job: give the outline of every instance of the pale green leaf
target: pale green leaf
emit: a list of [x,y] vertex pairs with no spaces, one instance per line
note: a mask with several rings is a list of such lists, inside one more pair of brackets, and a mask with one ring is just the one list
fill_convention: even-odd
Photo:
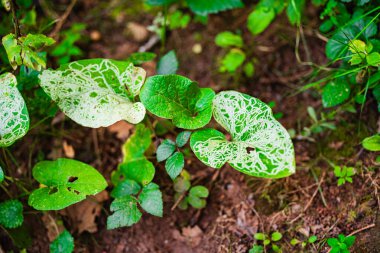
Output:
[[252,176],[271,178],[279,178],[291,175],[295,170],[294,148],[289,135],[285,128],[274,118],[270,107],[258,99],[249,96],[235,91],[226,91],[218,94],[213,101],[213,114],[216,121],[231,134],[232,141],[227,141],[225,135],[216,130],[212,129],[200,130],[192,134],[190,142],[191,148],[200,161],[213,168],[219,168],[227,162],[234,168],[239,171]]
[[184,155],[180,152],[175,152],[172,156],[168,158],[165,164],[165,167],[167,172],[173,181],[179,174],[180,174],[184,166]]
[[18,227],[22,225],[24,219],[23,214],[23,206],[21,202],[17,200],[7,200],[9,201],[1,202],[0,205],[0,225],[1,225],[6,228],[14,228]]
[[24,100],[17,88],[17,81],[14,75],[10,73],[6,73],[0,76],[0,147],[7,147],[13,144],[17,140],[23,137],[27,132],[29,128],[29,117],[26,105]]
[[147,127],[143,124],[138,124],[135,128],[135,132],[129,137],[122,147],[123,157],[123,163],[130,162],[144,158],[145,158],[144,154],[146,151],[150,146],[152,141],[151,140],[152,131]]
[[380,151],[380,134],[376,134],[376,135],[371,136],[364,139],[362,143],[363,147],[367,150],[372,151]]
[[376,52],[372,52],[374,53],[369,54],[366,58],[368,65],[373,66],[375,67],[380,66],[380,53]]
[[275,10],[272,8],[261,6],[257,6],[250,14],[248,17],[247,22],[247,26],[249,30],[253,35],[257,35],[263,32],[271,23],[274,19],[276,15]]
[[228,31],[226,31],[218,34],[215,39],[215,44],[221,47],[230,47],[228,46],[237,47],[242,47],[243,45],[243,40],[241,36]]
[[318,237],[317,239],[317,236],[313,235],[314,236],[310,236],[308,240],[309,243],[313,243],[317,241]]
[[107,183],[103,176],[94,168],[87,164],[74,160],[62,158],[53,161],[43,161],[36,164],[33,169],[33,177],[41,184],[41,188],[33,191],[29,198],[28,204],[38,210],[59,210],[85,199],[87,195],[94,195],[102,191],[107,187]]
[[237,68],[241,66],[244,62],[246,58],[246,56],[244,52],[239,49],[234,48],[229,51],[222,60],[222,65],[220,69],[222,72],[227,71],[231,73],[235,72]]
[[142,121],[145,115],[145,107],[139,102],[134,103],[130,100],[135,96],[138,95],[141,87],[143,85],[146,73],[142,68],[135,67],[130,63],[116,61],[103,59],[92,59],[90,60],[82,60],[61,66],[58,70],[45,70],[39,77],[41,86],[44,90],[58,105],[63,112],[74,121],[84,126],[96,128],[108,126],[120,120],[125,120],[131,123],[136,124]]
[[191,184],[189,180],[181,176],[182,177],[178,177],[174,180],[174,184],[173,187],[176,192],[182,193],[189,190],[191,186]]
[[125,176],[125,178],[133,180],[143,186],[148,184],[153,180],[155,173],[155,169],[153,165],[150,161],[145,158],[140,159],[142,160],[138,160],[126,163],[121,164],[119,168],[120,172]]
[[191,10],[195,13],[199,15],[204,16],[211,13],[216,13],[222,11],[236,8],[240,8],[244,6],[241,0],[220,0],[216,1],[194,0],[186,0],[187,3]]
[[[211,108],[212,100],[211,96],[205,96],[201,91],[205,89],[200,89],[196,83],[185,77],[177,75],[156,75],[158,76],[149,77],[141,90],[140,97],[141,101],[147,109],[149,111],[159,117],[173,120],[173,124],[179,128],[190,129],[195,129],[203,127],[211,120],[212,112]],[[203,105],[201,111],[197,105],[199,100],[201,100]],[[205,97],[209,99],[207,102],[202,100]]]
[[10,11],[11,9],[11,0],[1,0],[1,2],[6,11]]
[[281,240],[282,236],[283,235],[279,232],[273,232],[271,235],[271,240],[275,242]]
[[129,179],[125,179],[125,180],[116,185],[114,189],[112,190],[111,195],[114,198],[119,198],[123,197],[127,195],[134,195],[138,194],[141,189],[141,186],[135,181]]
[[64,230],[50,245],[50,252],[53,253],[70,253],[74,251],[74,239],[70,233],[66,230]]
[[137,206],[137,200],[133,197],[128,195],[121,198],[117,198],[113,201],[111,205],[110,210],[114,212],[112,215],[107,218],[107,229],[113,229],[126,226],[130,226],[138,222],[141,218],[142,214],[139,210]]
[[163,216],[163,205],[162,194],[160,190],[158,185],[153,183],[150,183],[143,188],[139,196],[139,198],[140,204],[143,209],[150,214],[161,217]]
[[336,81],[332,81],[328,83],[323,87],[322,96],[322,102],[323,106],[327,108],[332,107],[338,105],[342,103],[348,99],[350,94],[350,87],[348,83],[343,79],[339,79]]
[[158,146],[157,151],[157,161],[160,162],[165,160],[171,156],[174,152],[176,148],[176,146],[174,142],[168,139],[166,139]]
[[177,72],[179,64],[175,53],[174,50],[171,50],[160,59],[157,65],[157,74],[161,75],[165,75],[174,74]]
[[191,132],[189,131],[184,131],[180,133],[179,133],[176,139],[176,143],[178,147],[182,147],[185,146],[189,139],[191,135]]
[[264,241],[266,237],[264,233],[256,233],[255,235],[254,233],[254,237],[256,240],[263,241]]

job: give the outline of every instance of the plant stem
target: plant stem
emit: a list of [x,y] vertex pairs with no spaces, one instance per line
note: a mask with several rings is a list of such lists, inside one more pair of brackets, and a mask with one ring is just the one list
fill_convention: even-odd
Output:
[[15,0],[9,0],[11,8],[12,16],[14,27],[15,34],[17,39],[21,36],[20,30],[19,21],[17,17],[16,10],[17,10],[17,6]]

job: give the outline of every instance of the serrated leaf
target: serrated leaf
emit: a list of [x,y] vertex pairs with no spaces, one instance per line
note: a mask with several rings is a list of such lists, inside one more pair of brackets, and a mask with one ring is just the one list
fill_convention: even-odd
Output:
[[139,160],[146,157],[143,155],[150,146],[152,141],[151,140],[152,131],[147,127],[143,124],[137,124],[134,132],[123,145],[122,147],[123,159],[123,163],[131,162],[137,160]]
[[247,26],[249,30],[253,35],[257,35],[263,32],[271,23],[274,19],[276,15],[275,10],[272,8],[261,6],[257,6],[250,14],[248,17],[247,22]]
[[180,174],[184,166],[184,155],[180,152],[175,152],[172,156],[168,158],[165,164],[165,167],[168,174],[171,178],[173,180]]
[[24,65],[28,67],[39,71],[43,68],[46,68],[46,63],[44,58],[39,55],[36,51],[42,48],[42,47],[49,46],[55,43],[54,39],[48,37],[42,34],[29,34],[24,37],[17,38],[15,34],[8,34],[2,38],[2,42],[7,54],[10,63],[13,69],[15,69],[19,66]]
[[116,198],[112,203],[110,209],[114,213],[107,218],[107,229],[113,229],[126,226],[130,226],[138,222],[141,218],[142,214],[139,210],[137,206],[137,200],[133,197],[128,195],[121,198]]
[[135,181],[129,179],[125,179],[125,180],[116,185],[114,189],[112,190],[111,195],[114,198],[119,198],[123,197],[127,195],[134,195],[138,194],[141,189],[140,185]]
[[193,0],[186,0],[187,3],[192,11],[197,14],[203,16],[207,15],[211,13],[216,13],[222,11],[236,8],[240,8],[244,6],[241,0],[221,0],[215,1]]
[[376,135],[371,136],[364,139],[362,143],[363,147],[367,150],[372,151],[380,151],[380,134],[376,134]]
[[157,65],[157,74],[160,75],[167,75],[174,74],[177,72],[179,64],[174,50],[171,50],[160,59]]
[[24,220],[23,213],[23,206],[21,202],[17,200],[7,200],[9,201],[1,202],[0,205],[0,225],[1,225],[6,228],[15,228],[21,226]]
[[322,93],[322,100],[323,106],[327,108],[332,107],[338,105],[342,103],[348,99],[350,95],[350,87],[348,83],[344,80],[340,79],[340,81],[336,82],[335,80],[328,83],[324,86]]
[[33,169],[33,176],[43,187],[33,191],[28,200],[29,205],[38,210],[59,210],[85,199],[87,195],[94,195],[102,191],[107,187],[107,183],[103,176],[94,168],[87,164],[71,159],[60,158],[54,161],[43,161],[36,164]]
[[[212,112],[211,107],[212,101],[208,95],[209,102],[203,101],[204,105],[202,110],[199,110],[197,106],[198,101],[205,97],[202,92],[203,89],[199,88],[197,84],[189,79],[178,75],[156,75],[158,76],[149,77],[141,90],[140,97],[141,101],[147,109],[156,116],[168,119],[172,119],[175,126],[186,129],[195,129],[203,127],[211,120]],[[211,89],[207,89],[208,92]]]
[[0,165],[0,184],[4,179],[4,173],[2,168]]
[[291,175],[295,170],[294,148],[289,135],[285,128],[274,118],[270,107],[258,99],[249,96],[235,91],[225,91],[216,95],[213,101],[213,114],[216,121],[231,134],[232,141],[227,141],[225,135],[218,131],[213,129],[199,130],[192,134],[190,142],[191,148],[200,161],[213,168],[219,168],[227,162],[234,168],[239,171],[252,176],[271,178],[279,178]]
[[143,209],[150,214],[161,217],[163,216],[163,205],[162,194],[160,190],[158,185],[154,183],[150,183],[143,188],[141,194],[140,192],[139,198],[140,204]]
[[142,121],[145,115],[145,107],[139,102],[134,103],[130,100],[135,96],[138,95],[141,87],[143,85],[146,73],[142,68],[135,67],[130,63],[104,59],[92,59],[73,62],[62,66],[56,70],[46,70],[41,73],[39,77],[41,86],[44,90],[58,105],[61,110],[70,118],[79,124],[84,126],[96,128],[109,126],[118,121],[125,120],[131,123],[136,124]]
[[23,137],[27,132],[29,128],[29,116],[27,108],[24,100],[17,88],[17,81],[14,75],[10,73],[6,73],[0,76],[0,147],[7,147],[13,144],[17,140]]
[[176,146],[174,142],[168,139],[166,139],[158,146],[157,151],[157,161],[160,162],[165,160],[171,156],[174,152],[176,148]]
[[191,135],[191,132],[189,131],[184,131],[180,133],[179,133],[176,139],[176,143],[178,147],[182,147],[185,146],[189,139]]
[[218,34],[215,38],[215,44],[221,47],[230,47],[228,46],[237,47],[242,47],[243,45],[243,40],[241,36],[228,31],[226,31]]
[[148,184],[153,180],[155,173],[155,169],[153,165],[150,161],[145,158],[143,158],[143,159],[130,162],[121,164],[119,168],[120,172],[125,176],[125,178],[133,180],[143,186]]
[[74,239],[70,233],[66,230],[64,230],[50,245],[50,252],[53,253],[70,253],[74,251]]

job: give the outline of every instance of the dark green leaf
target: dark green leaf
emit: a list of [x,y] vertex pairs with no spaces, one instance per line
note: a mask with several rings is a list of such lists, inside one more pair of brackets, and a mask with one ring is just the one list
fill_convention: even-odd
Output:
[[138,183],[134,181],[129,179],[125,179],[125,180],[116,185],[114,189],[112,190],[111,195],[114,198],[119,198],[123,197],[127,195],[134,195],[138,194],[141,188],[139,184]]
[[174,74],[177,72],[178,68],[178,61],[175,53],[174,50],[171,50],[160,59],[157,65],[157,74],[162,75],[167,75]]
[[4,173],[2,168],[0,165],[0,184],[4,179]]
[[184,155],[180,152],[175,152],[171,157],[167,159],[165,166],[167,172],[173,181],[179,174],[180,174],[184,166]]
[[118,198],[113,201],[111,205],[110,210],[114,212],[112,215],[107,218],[107,229],[113,229],[126,226],[130,226],[136,223],[141,219],[142,213],[138,209],[137,204],[137,200],[133,197],[128,195],[121,198]]
[[21,202],[17,200],[7,200],[9,201],[1,202],[0,205],[0,225],[4,226],[6,228],[15,228],[21,226],[24,220],[23,213],[23,206]]
[[139,196],[139,198],[140,204],[143,209],[150,214],[161,217],[163,216],[163,205],[162,194],[160,190],[158,185],[153,183],[151,183],[146,186],[143,189]]
[[286,11],[289,21],[292,25],[300,25],[301,21],[301,19],[305,3],[305,0],[290,0]]
[[53,253],[70,253],[74,251],[74,239],[70,233],[66,230],[64,230],[50,245],[50,252]]
[[157,6],[164,5],[168,5],[172,3],[179,1],[177,0],[145,0],[146,3],[150,5]]
[[168,139],[166,139],[158,146],[157,151],[157,161],[160,162],[165,160],[171,156],[174,152],[176,148],[176,146],[174,142]]
[[338,79],[340,80],[335,80],[330,82],[324,86],[322,94],[322,102],[324,107],[329,108],[327,107],[332,107],[338,105],[342,103],[348,99],[350,94],[350,87],[348,83],[343,79]]

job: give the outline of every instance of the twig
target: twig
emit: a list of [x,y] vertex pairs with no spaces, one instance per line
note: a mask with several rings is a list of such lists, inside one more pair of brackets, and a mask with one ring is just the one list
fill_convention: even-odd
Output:
[[15,2],[15,0],[11,0],[10,2],[9,0],[11,9],[13,21],[15,33],[17,39],[21,36],[19,24],[19,20],[18,20],[16,12],[17,6]]
[[183,192],[173,206],[172,205],[171,211],[174,211],[175,209],[183,199],[185,196],[187,192]]
[[49,36],[55,38],[56,38],[64,23],[70,14],[77,1],[78,0],[72,0],[70,4],[64,13],[59,19],[59,20],[56,25],[52,32],[51,32]]

